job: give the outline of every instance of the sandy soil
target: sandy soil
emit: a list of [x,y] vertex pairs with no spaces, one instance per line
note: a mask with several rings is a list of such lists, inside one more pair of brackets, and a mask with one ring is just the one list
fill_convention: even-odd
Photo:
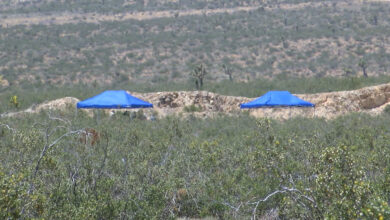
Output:
[[[178,16],[203,15],[208,15],[222,13],[232,13],[257,10],[262,5],[251,6],[230,8],[208,9],[175,11],[177,10],[161,11],[133,12],[113,14],[85,13],[82,14],[78,13],[58,13],[53,15],[35,14],[17,14],[0,17],[0,23],[3,28],[19,25],[35,25],[39,24],[48,25],[58,25],[70,23],[80,23],[78,22],[97,23],[107,21],[123,21],[131,19],[138,20],[147,20],[161,18],[166,18]],[[270,5],[264,4],[264,10],[297,10],[306,7],[319,7],[327,5],[328,6],[333,3],[329,1],[321,1],[323,2],[310,3],[288,4]],[[352,7],[350,3],[362,4],[362,1],[353,0],[347,3],[345,2],[338,2],[336,7]],[[375,0],[375,2],[383,1],[386,2],[390,2],[390,0]]]

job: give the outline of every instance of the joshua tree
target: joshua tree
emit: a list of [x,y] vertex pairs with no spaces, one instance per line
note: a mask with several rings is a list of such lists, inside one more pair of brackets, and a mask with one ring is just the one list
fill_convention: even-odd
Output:
[[283,13],[283,22],[286,27],[288,25],[288,21],[286,13]]
[[376,25],[378,24],[378,19],[377,15],[374,15],[373,18],[373,24]]
[[367,70],[368,65],[366,61],[364,60],[366,59],[360,59],[359,63],[358,64],[359,67],[362,68],[363,73],[364,77],[368,77],[367,73],[366,69]]
[[223,63],[222,67],[224,71],[225,74],[229,76],[229,80],[232,81],[233,81],[232,73],[233,74],[232,68],[224,64]]
[[199,64],[201,65],[196,66],[194,70],[191,74],[195,79],[195,82],[197,90],[203,88],[203,80],[205,76],[207,73],[206,68],[202,65],[204,64]]
[[283,44],[283,48],[286,48],[284,49],[288,48],[289,45],[287,41],[286,41],[284,36],[282,36],[281,39]]

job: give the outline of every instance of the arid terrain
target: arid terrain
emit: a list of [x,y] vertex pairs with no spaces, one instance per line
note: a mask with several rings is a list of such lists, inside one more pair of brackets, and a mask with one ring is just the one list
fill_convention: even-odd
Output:
[[[212,117],[223,114],[230,115],[234,115],[242,112],[246,112],[255,117],[266,117],[278,119],[288,119],[294,117],[318,117],[328,119],[332,119],[338,116],[355,112],[361,112],[373,115],[380,114],[390,102],[390,84],[385,84],[381,85],[368,87],[353,91],[347,91],[323,93],[311,94],[297,94],[296,96],[315,104],[316,108],[265,108],[246,110],[241,110],[238,105],[253,100],[245,97],[225,96],[205,91],[185,92],[187,91],[169,92],[145,93],[130,93],[135,96],[152,103],[155,107],[152,109],[144,109],[142,110],[149,119],[152,116],[163,117],[171,115],[182,116],[186,117],[190,115],[203,118]],[[22,111],[9,113],[4,113],[1,117],[16,116],[21,116],[27,113],[37,113],[43,110],[59,110],[74,109],[79,100],[72,97],[66,97],[36,105]],[[122,109],[120,110],[105,110],[107,114],[118,113],[126,111],[140,111],[137,109]],[[88,115],[93,116],[93,110],[78,110],[87,112]]]
[[[390,0],[102,0],[0,0],[0,219],[231,219],[390,219]],[[145,109],[76,109],[78,102],[108,90],[124,90],[136,97],[152,103],[154,107]],[[287,91],[314,104],[315,108],[287,107],[240,109],[240,104],[252,101],[267,91]]]
[[[206,1],[179,1],[155,3],[151,1],[111,1],[84,4],[73,1],[63,1],[59,2],[43,1],[8,1],[0,5],[0,11],[5,11],[0,18],[0,75],[4,85],[19,85],[26,86],[46,84],[59,85],[94,83],[98,85],[138,82],[154,84],[176,82],[186,82],[192,79],[191,74],[197,65],[203,64],[207,71],[205,82],[217,82],[229,79],[228,70],[232,76],[233,81],[246,82],[262,78],[272,78],[278,75],[283,75],[291,77],[358,76],[365,74],[369,76],[389,75],[390,43],[388,36],[390,7],[388,3],[383,1],[314,1],[276,2],[239,1],[235,3],[223,1],[210,2]],[[72,6],[79,6],[80,10],[75,10]]]
[[[110,15],[97,13],[57,13],[52,15],[48,15],[36,13],[32,14],[13,14],[9,16],[3,16],[0,21],[3,28],[19,25],[60,25],[72,23],[95,23],[133,20],[140,20],[138,21],[165,18],[173,18],[181,16],[200,16],[215,15],[225,13],[230,14],[240,12],[248,12],[258,10],[260,9],[269,11],[284,10],[301,10],[310,7],[316,8],[331,5],[335,1],[320,1],[322,2],[299,3],[293,4],[289,3],[285,3],[277,5],[262,3],[257,3],[247,6],[227,8],[207,9],[209,8],[201,9],[175,10],[136,12],[119,13]],[[342,9],[358,10],[360,2],[353,0],[354,4],[346,2],[341,2],[336,5]]]

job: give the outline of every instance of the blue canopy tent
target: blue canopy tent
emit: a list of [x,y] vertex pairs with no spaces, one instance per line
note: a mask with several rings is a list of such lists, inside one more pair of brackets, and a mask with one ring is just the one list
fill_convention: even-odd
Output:
[[111,109],[132,108],[152,108],[153,104],[147,102],[135,97],[130,95],[130,94],[123,90],[113,90],[109,91],[106,91],[100,94],[77,103],[77,108],[88,108],[107,109]]
[[239,105],[241,109],[246,108],[254,108],[285,107],[315,107],[315,105],[311,103],[301,99],[291,94],[290,92],[286,91],[270,91],[268,92],[262,96],[250,102]]

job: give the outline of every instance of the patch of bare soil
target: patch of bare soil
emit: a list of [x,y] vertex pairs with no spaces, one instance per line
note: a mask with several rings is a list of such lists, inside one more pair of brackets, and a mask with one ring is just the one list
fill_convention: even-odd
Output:
[[[390,102],[390,84],[381,85],[363,88],[358,90],[311,94],[297,94],[297,96],[315,104],[316,108],[265,108],[245,110],[240,109],[239,104],[254,100],[246,97],[227,96],[205,91],[190,91],[168,92],[146,93],[130,93],[133,95],[152,103],[155,107],[152,109],[143,109],[143,111],[148,118],[155,117],[165,117],[171,115],[175,115],[181,117],[193,116],[203,118],[214,117],[218,115],[235,115],[241,112],[246,112],[255,117],[266,117],[278,119],[286,119],[299,116],[312,118],[317,117],[328,119],[332,119],[338,116],[354,112],[362,112],[374,115],[380,114]],[[79,100],[71,97],[64,98],[51,101],[35,106],[29,108],[23,111],[3,114],[2,117],[13,116],[21,116],[27,113],[37,113],[43,110],[65,110],[71,108],[75,108],[76,104]],[[120,110],[107,110],[107,114],[119,113],[125,111],[139,111],[139,109],[122,109]],[[88,115],[93,116],[92,110],[84,110]]]
[[[263,7],[266,10],[299,10],[306,7],[321,7],[328,4],[330,5],[333,2],[327,1],[306,3],[288,4],[273,4],[270,0],[268,5],[268,1],[264,1],[264,3],[255,5],[230,8],[206,9],[178,10],[155,11],[137,12],[133,12],[113,14],[85,13],[58,13],[51,15],[40,14],[36,13],[32,14],[17,14],[0,17],[0,23],[4,28],[17,25],[35,25],[39,24],[46,25],[60,25],[70,23],[78,23],[82,22],[91,23],[96,23],[110,21],[123,21],[132,19],[137,20],[147,20],[161,18],[171,18],[180,16],[203,15],[207,15],[225,13],[229,13],[229,14],[238,12],[247,11],[247,12],[259,9],[259,7]],[[341,2],[337,3],[337,7],[349,7],[353,3],[357,3],[361,4],[361,1],[354,1],[347,2]]]
[[8,80],[0,78],[0,88],[1,86],[4,87],[8,87],[9,85],[9,84]]
[[0,115],[0,119],[2,117],[20,117],[26,115],[24,114],[38,113],[42,111],[47,111],[54,110],[52,111],[61,110],[66,110],[71,108],[75,108],[76,105],[80,100],[76,98],[72,97],[65,97],[58,99],[54,100],[45,102],[38,105],[34,105],[30,107],[27,109],[21,111],[15,112],[4,113]]
[[198,10],[192,10],[178,11],[174,10],[141,12],[134,12],[113,14],[83,13],[59,13],[52,15],[35,14],[21,15],[17,14],[13,15],[10,15],[6,17],[0,18],[1,23],[4,28],[17,25],[32,25],[36,24],[51,25],[60,25],[70,23],[78,23],[82,22],[89,23],[96,23],[110,21],[123,21],[132,19],[135,20],[146,20],[162,18],[167,18],[181,16],[199,15],[203,15],[223,13],[231,13],[243,11],[249,11],[256,10],[259,6],[245,6],[247,7],[225,8],[216,9]]

